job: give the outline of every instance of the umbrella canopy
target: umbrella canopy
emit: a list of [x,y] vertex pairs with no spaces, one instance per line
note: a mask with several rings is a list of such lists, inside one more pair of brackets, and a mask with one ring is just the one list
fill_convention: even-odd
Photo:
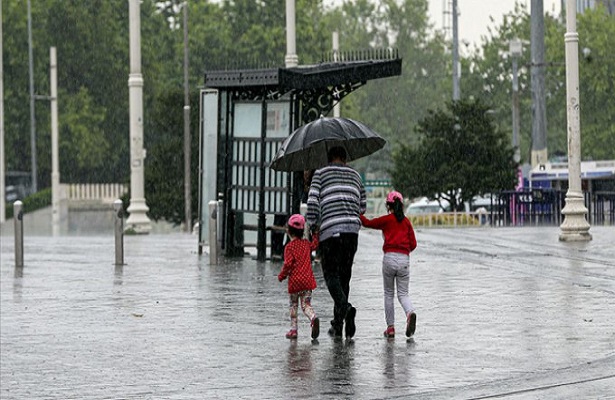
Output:
[[347,161],[355,160],[371,154],[379,150],[386,144],[386,140],[370,128],[360,122],[350,119],[337,117],[337,118],[322,117],[297,129],[284,141],[271,163],[270,167],[275,170],[284,171],[301,171],[321,168],[328,164],[327,155],[329,149],[338,146],[346,149],[347,155]]

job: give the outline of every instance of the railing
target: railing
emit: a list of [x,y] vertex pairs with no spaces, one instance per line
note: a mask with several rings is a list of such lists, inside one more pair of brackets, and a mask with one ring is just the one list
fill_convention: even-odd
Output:
[[490,214],[483,212],[444,212],[442,213],[431,213],[408,215],[407,216],[412,223],[413,227],[431,227],[435,228],[440,227],[477,227],[483,225],[488,225],[490,220]]
[[87,184],[63,184],[64,193],[66,194],[66,199],[70,201],[99,201],[99,202],[112,204],[116,200],[128,192],[128,184],[112,183],[105,183],[101,184],[91,183]]
[[[499,200],[491,209],[492,224],[499,226],[533,226],[546,225],[559,226],[565,221],[561,211],[565,206],[565,200],[566,192],[552,189],[535,189],[517,192],[513,191],[500,192],[498,196]],[[585,219],[592,225],[615,225],[615,192],[593,192],[595,193],[584,192],[584,202],[588,212]]]
[[[442,227],[515,226],[560,226],[564,219],[562,211],[565,205],[565,192],[551,189],[535,189],[533,190],[500,192],[489,207],[490,211],[432,213],[408,215],[414,227],[424,227],[433,228]],[[584,192],[585,204],[588,211],[586,218],[590,225],[615,225],[615,192],[605,191],[590,193]]]

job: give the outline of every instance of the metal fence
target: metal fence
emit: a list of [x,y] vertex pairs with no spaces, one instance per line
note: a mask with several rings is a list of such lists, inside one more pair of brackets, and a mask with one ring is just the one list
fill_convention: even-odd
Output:
[[[565,206],[566,192],[552,189],[534,189],[521,191],[501,191],[493,202],[490,212],[490,224],[494,226],[543,226],[547,225],[556,226],[561,225],[564,219],[561,211]],[[584,192],[585,204],[588,211],[587,218],[588,222],[593,225],[615,225],[615,192],[596,192],[592,193]]]
[[[534,189],[521,191],[503,191],[492,197],[492,201],[486,211],[429,213],[414,215],[408,215],[414,227],[462,227],[491,226],[495,227],[512,226],[559,226],[565,221],[561,211],[565,206],[566,192],[552,189]],[[600,225],[615,226],[615,192],[600,191],[591,193],[584,192],[585,203],[588,213],[586,217],[590,225]]]

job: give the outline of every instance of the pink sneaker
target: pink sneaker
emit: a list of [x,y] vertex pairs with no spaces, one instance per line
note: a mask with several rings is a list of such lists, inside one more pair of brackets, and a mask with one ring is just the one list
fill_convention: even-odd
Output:
[[416,325],[416,318],[417,320],[416,313],[412,312],[407,316],[406,335],[407,337],[411,337],[415,333]]
[[384,336],[388,338],[394,338],[395,336],[395,330],[393,326],[389,326],[384,332]]
[[296,329],[292,329],[288,331],[285,336],[289,339],[296,339],[298,335]]

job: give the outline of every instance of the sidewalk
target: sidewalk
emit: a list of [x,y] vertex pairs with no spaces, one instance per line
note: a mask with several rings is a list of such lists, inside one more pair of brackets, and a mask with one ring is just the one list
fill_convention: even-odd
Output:
[[594,240],[588,243],[559,243],[559,228],[417,229],[418,248],[411,257],[411,295],[419,317],[414,340],[403,337],[403,312],[397,305],[398,338],[386,340],[381,333],[385,329],[380,269],[382,237],[379,231],[362,230],[351,285],[351,301],[357,309],[357,333],[352,341],[336,341],[326,335],[333,308],[319,266],[315,268],[318,286],[312,302],[322,321],[319,341],[311,342],[307,318],[300,319],[298,341],[283,338],[288,327],[286,283],[276,281],[281,263],[260,263],[249,257],[209,266],[209,256],[197,256],[196,236],[184,234],[125,236],[125,267],[114,267],[114,236],[26,236],[24,269],[14,269],[13,236],[0,236],[0,399],[304,399],[321,398],[384,399],[397,398],[442,399],[505,398],[509,399],[560,398],[615,398],[615,228],[591,227]]

